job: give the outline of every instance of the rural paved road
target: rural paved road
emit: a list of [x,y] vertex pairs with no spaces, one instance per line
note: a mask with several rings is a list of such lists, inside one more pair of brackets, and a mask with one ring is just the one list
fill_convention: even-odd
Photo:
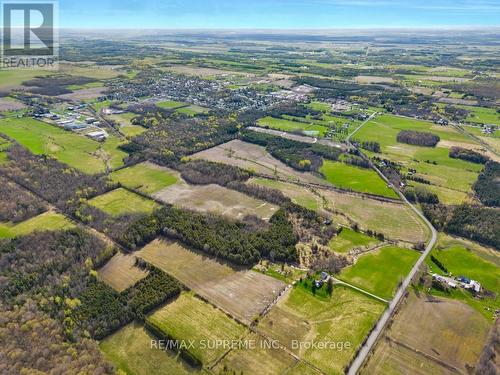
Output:
[[[356,357],[349,368],[348,375],[354,375],[358,373],[377,341],[390,319],[396,308],[404,297],[406,290],[422,264],[437,242],[438,233],[431,223],[427,219],[416,207],[409,202],[399,189],[393,188],[400,197],[425,223],[429,228],[431,232],[431,238],[424,251],[398,289],[394,297],[390,302],[387,308],[378,321],[376,325],[359,351]],[[357,132],[369,121],[377,114],[375,112],[372,116],[364,122],[347,137],[346,142],[354,147],[350,141],[351,137]],[[390,183],[383,173],[367,158],[371,162],[373,168],[388,185]]]

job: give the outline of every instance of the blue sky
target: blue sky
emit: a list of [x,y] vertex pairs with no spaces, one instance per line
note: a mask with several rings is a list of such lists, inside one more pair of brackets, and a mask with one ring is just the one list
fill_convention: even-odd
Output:
[[66,28],[81,27],[92,28],[238,28],[311,29],[389,27],[429,27],[500,26],[500,0],[370,0],[188,0],[60,0],[60,26]]

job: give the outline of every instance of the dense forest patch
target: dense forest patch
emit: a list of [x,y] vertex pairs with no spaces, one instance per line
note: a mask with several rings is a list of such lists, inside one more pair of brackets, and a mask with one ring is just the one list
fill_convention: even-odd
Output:
[[473,186],[474,191],[475,191],[478,198],[484,205],[488,206],[499,207],[500,205],[500,163],[489,161],[486,165],[484,170],[479,176],[477,182]]
[[426,132],[422,132],[410,130],[403,130],[398,133],[397,137],[397,141],[401,143],[406,143],[412,145],[430,147],[435,147],[440,140],[440,137],[431,133]]

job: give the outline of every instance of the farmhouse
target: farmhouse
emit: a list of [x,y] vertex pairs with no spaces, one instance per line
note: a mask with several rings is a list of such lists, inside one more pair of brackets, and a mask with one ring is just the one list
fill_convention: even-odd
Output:
[[454,279],[447,277],[442,276],[437,274],[434,274],[432,275],[433,279],[446,284],[450,287],[452,288],[456,288],[457,287],[457,283]]
[[475,292],[475,293],[479,293],[481,290],[481,284],[478,282],[474,280],[470,280],[469,283],[463,283],[461,284],[464,289],[471,290]]
[[436,280],[444,283],[453,288],[456,288],[458,284],[463,288],[467,290],[471,290],[476,293],[479,293],[481,290],[481,285],[479,282],[470,279],[464,276],[459,276],[455,279],[448,277],[442,276],[437,274],[433,274],[432,277]]

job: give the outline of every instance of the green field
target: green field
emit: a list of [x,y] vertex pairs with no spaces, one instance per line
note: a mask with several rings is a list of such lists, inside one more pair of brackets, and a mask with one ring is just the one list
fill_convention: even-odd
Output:
[[173,352],[163,350],[152,347],[152,340],[157,339],[147,332],[142,325],[135,323],[131,323],[105,339],[99,345],[106,359],[112,363],[120,370],[129,375],[148,375],[152,374],[165,375],[177,375],[200,374],[205,372],[190,367]]
[[117,149],[118,145],[122,142],[111,136],[103,145],[88,138],[30,118],[6,118],[0,120],[0,132],[14,139],[33,153],[40,155],[44,154],[53,156],[60,161],[85,173],[97,173],[105,170],[105,164],[107,159],[113,168],[123,165],[123,159],[127,154]]
[[120,125],[120,132],[127,137],[132,138],[145,132],[147,129],[141,126],[132,124],[132,119],[138,115],[128,112],[124,112],[126,113],[114,114],[106,117]]
[[351,229],[347,228],[343,228],[341,233],[330,241],[329,246],[333,251],[341,253],[346,253],[355,248],[361,248],[375,245],[380,242],[380,241],[361,232],[357,232]]
[[489,124],[493,124],[500,125],[500,114],[493,108],[488,108],[471,106],[461,105],[452,105],[454,106],[469,111],[469,114],[467,118],[467,121],[474,123]]
[[355,264],[345,269],[339,274],[338,278],[349,283],[366,290],[376,295],[385,299],[391,299],[399,283],[409,272],[419,257],[419,253],[413,250],[404,249],[393,246],[387,246],[372,252],[368,253],[360,257]]
[[93,88],[103,87],[104,86],[103,82],[102,82],[96,81],[98,82],[90,82],[86,84],[78,85],[71,85],[65,87],[68,89],[74,91],[86,89]]
[[[405,167],[417,170],[417,176],[429,180],[432,184],[465,193],[470,191],[471,186],[477,178],[478,173],[482,167],[481,165],[448,157],[449,149],[452,145],[470,144],[477,146],[469,137],[450,127],[437,126],[429,122],[399,117],[391,115],[382,115],[367,123],[354,137],[359,141],[376,141],[380,143],[383,156],[389,159],[400,163]],[[429,132],[439,136],[446,145],[433,148],[414,146],[397,142],[396,137],[401,130],[413,130]],[[455,198],[448,195],[448,197],[442,196],[443,200],[460,200],[461,194]],[[371,157],[377,154],[366,152]]]
[[0,238],[11,238],[26,235],[36,231],[52,231],[71,228],[75,226],[64,216],[53,212],[47,212],[17,224],[7,223],[0,223]]
[[209,340],[237,340],[242,338],[247,332],[246,328],[230,318],[226,314],[194,296],[192,293],[184,292],[176,300],[163,307],[147,318],[147,323],[171,337],[178,340],[193,340],[195,347],[188,349],[191,355],[198,359],[206,366],[211,364],[222,356],[228,350],[222,347],[206,348],[202,346]]
[[330,112],[331,110],[331,104],[327,103],[314,101],[307,105],[309,107],[314,110],[324,112]]
[[163,101],[155,103],[157,107],[164,109],[176,109],[182,107],[188,106],[188,103],[181,102],[175,101]]
[[[371,140],[379,142],[383,152],[389,152],[406,154],[402,150],[394,149],[393,145],[409,146],[405,144],[399,144],[396,139],[398,133],[402,130],[415,130],[423,132],[430,132],[438,136],[443,140],[467,143],[473,143],[470,138],[460,133],[449,127],[438,126],[430,122],[385,114],[377,117],[369,122],[356,134],[355,138],[362,140]],[[418,149],[423,148],[414,146]]]
[[109,136],[106,140],[102,145],[101,151],[104,153],[103,158],[107,162],[108,168],[113,169],[118,168],[124,165],[124,159],[129,155],[120,149],[119,150],[119,146],[127,142],[119,139],[113,136]]
[[180,108],[176,110],[176,112],[190,116],[194,116],[201,113],[205,113],[209,111],[207,109],[200,106],[195,105],[191,105],[189,106]]
[[122,185],[132,189],[136,189],[147,194],[153,194],[165,188],[178,182],[178,178],[161,167],[150,163],[142,163],[134,166],[123,169],[113,172],[110,176],[113,181],[122,184]]
[[51,74],[51,72],[46,70],[22,69],[12,69],[10,70],[0,70],[0,90],[20,86],[24,82],[40,76],[45,76]]
[[485,307],[490,307],[493,311],[500,308],[500,301],[499,297],[500,291],[500,259],[496,253],[496,259],[488,255],[489,251],[480,245],[464,243],[464,241],[441,235],[437,246],[426,259],[426,263],[429,267],[432,273],[445,274],[437,265],[432,262],[431,256],[433,256],[441,262],[453,276],[464,276],[470,279],[480,282],[482,287],[494,293],[495,297],[482,299],[474,298],[471,293],[460,288],[452,290],[450,294],[444,293],[433,289],[433,294],[459,299],[464,301],[489,318],[492,316],[492,311],[485,310]]
[[408,180],[407,181],[407,185],[411,187],[415,187],[429,191],[438,195],[440,202],[449,205],[460,204],[467,201],[467,193],[462,191],[454,190],[440,186],[434,185],[430,185]]
[[391,189],[387,185],[378,175],[374,170],[361,168],[343,163],[325,160],[320,170],[320,171],[328,182],[340,188],[366,193],[374,194],[392,198],[398,198],[397,194]]
[[268,127],[272,129],[279,130],[287,132],[301,132],[305,134],[311,135],[315,135],[324,136],[328,129],[328,128],[324,126],[311,123],[294,121],[286,119],[280,119],[268,116],[257,121],[257,125],[263,127]]
[[[385,308],[384,304],[346,287],[338,285],[334,287],[332,297],[328,299],[317,298],[303,288],[295,287],[264,317],[257,327],[257,331],[277,340],[301,357],[328,374],[342,374],[344,368],[354,355],[356,350],[381,314]],[[303,343],[310,342],[330,342],[340,345],[332,349],[303,348],[292,347],[293,339]],[[349,347],[345,346],[339,350],[339,346],[349,342]]]
[[110,106],[113,102],[109,100],[106,100],[102,101],[95,101],[92,105],[92,106],[96,112],[100,112],[101,110]]
[[8,161],[7,150],[11,145],[11,142],[6,140],[5,139],[0,137],[0,166]]
[[[265,348],[266,342],[260,335],[252,333],[244,339],[247,342],[255,343],[255,347],[251,348],[236,349],[231,351],[214,369],[214,374],[220,374],[225,367],[232,370],[237,374],[289,374],[287,370],[297,364],[297,359],[281,349]],[[307,374],[307,372],[303,372],[302,375]]]
[[88,201],[92,206],[100,209],[113,216],[120,216],[129,213],[145,213],[147,214],[152,213],[157,205],[154,201],[144,198],[123,188],[119,188],[112,191],[96,197]]

